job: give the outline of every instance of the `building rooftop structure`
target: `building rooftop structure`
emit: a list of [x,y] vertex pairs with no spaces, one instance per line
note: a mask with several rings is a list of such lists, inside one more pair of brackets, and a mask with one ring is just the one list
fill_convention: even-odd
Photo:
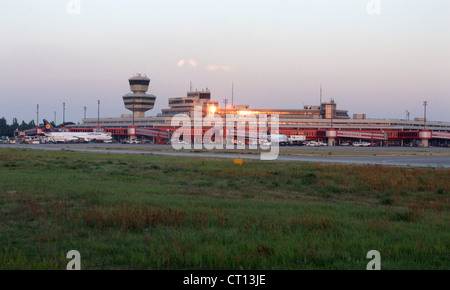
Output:
[[202,113],[203,111],[205,116],[208,111],[208,107],[218,107],[218,102],[211,100],[211,93],[207,87],[205,90],[188,92],[186,97],[179,97],[169,98],[169,109],[162,109],[161,112],[156,117],[172,117],[177,114],[187,114],[188,116],[192,116],[195,106],[202,106]]

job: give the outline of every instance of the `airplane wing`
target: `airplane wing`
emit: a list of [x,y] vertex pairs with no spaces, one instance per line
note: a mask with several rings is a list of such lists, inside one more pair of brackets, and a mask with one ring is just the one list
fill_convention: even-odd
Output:
[[90,140],[90,139],[84,136],[73,135],[72,138],[73,136],[73,140],[78,141],[85,142],[89,142]]

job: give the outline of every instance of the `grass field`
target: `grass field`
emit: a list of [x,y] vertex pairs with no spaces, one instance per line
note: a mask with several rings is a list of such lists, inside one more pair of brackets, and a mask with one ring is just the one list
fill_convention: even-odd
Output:
[[65,269],[68,262],[66,252],[77,249],[81,254],[81,269],[365,269],[369,259],[365,258],[368,251],[377,250],[381,253],[381,269],[450,269],[450,219],[449,215],[450,169],[440,168],[408,168],[371,165],[321,165],[303,162],[265,162],[257,160],[245,160],[243,165],[234,165],[233,160],[142,155],[80,153],[74,152],[51,152],[20,149],[0,149],[0,269]]

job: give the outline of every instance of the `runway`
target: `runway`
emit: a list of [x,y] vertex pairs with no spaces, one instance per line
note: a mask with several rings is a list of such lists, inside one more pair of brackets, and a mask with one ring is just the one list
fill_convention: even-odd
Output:
[[[344,156],[326,155],[327,152],[337,148],[341,151],[342,147],[326,147],[317,150],[323,150],[321,156],[309,156],[279,155],[277,159],[271,162],[281,161],[302,162],[334,163],[355,164],[373,164],[399,166],[450,168],[450,148],[420,148],[420,152],[430,152],[430,155],[426,155],[414,156],[414,152],[407,156],[373,156],[386,150],[398,151],[411,150],[419,150],[416,148],[407,148],[403,147],[389,148],[366,148],[368,154],[365,156]],[[0,148],[23,148],[39,150],[49,150],[56,151],[63,150],[98,153],[131,154],[148,154],[170,156],[182,156],[191,157],[243,159],[260,159],[260,155],[256,152],[252,154],[226,153],[214,153],[209,151],[197,152],[165,151],[164,150],[173,150],[170,145],[159,145],[145,144],[141,145],[123,144],[19,144],[0,144]],[[288,147],[291,150],[300,152],[311,149],[302,147]],[[350,154],[355,148],[345,148]],[[445,154],[435,155],[431,153],[439,151]]]

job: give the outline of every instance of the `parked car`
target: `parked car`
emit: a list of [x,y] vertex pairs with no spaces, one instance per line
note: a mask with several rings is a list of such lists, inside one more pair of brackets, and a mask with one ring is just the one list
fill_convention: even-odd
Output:
[[127,140],[126,143],[129,144],[139,144],[142,142],[136,139],[129,139],[131,140]]
[[353,142],[353,143],[352,145],[356,147],[366,147],[370,146],[370,143],[368,142]]
[[318,142],[314,141],[308,141],[306,144],[306,146],[314,147],[318,147],[320,146]]

